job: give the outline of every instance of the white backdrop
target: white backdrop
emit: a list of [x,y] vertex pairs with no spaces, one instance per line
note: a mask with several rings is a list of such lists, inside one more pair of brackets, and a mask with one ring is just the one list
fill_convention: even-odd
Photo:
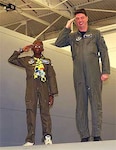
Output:
[[[12,55],[13,51],[28,44],[33,43],[34,39],[15,32],[9,30],[2,27],[0,27],[0,146],[9,146],[22,145],[24,142],[26,134],[25,106],[24,100],[25,94],[25,71],[22,69],[12,65],[8,63],[8,58]],[[78,133],[76,129],[75,118],[75,95],[73,86],[72,69],[72,60],[71,55],[69,51],[62,51],[58,48],[54,46],[48,41],[44,41],[44,45],[45,49],[44,55],[51,58],[53,64],[56,71],[59,92],[58,96],[55,97],[55,101],[54,106],[51,110],[52,121],[53,127],[52,131],[53,135],[53,143],[64,143],[79,142],[80,138]],[[111,72],[112,73],[110,79],[104,84],[103,95],[103,125],[102,136],[103,140],[109,140],[116,139],[116,70],[113,65],[112,65]],[[106,39],[109,49],[110,58],[112,63],[112,57],[116,57],[116,43],[111,38],[116,38],[116,34],[112,33],[110,36],[106,35]],[[36,144],[41,144],[41,123],[39,113],[39,108],[38,110],[37,120],[36,137]],[[116,60],[113,58],[113,63],[116,64]],[[91,125],[91,117],[90,119],[90,127]],[[30,56],[31,52],[28,53]]]

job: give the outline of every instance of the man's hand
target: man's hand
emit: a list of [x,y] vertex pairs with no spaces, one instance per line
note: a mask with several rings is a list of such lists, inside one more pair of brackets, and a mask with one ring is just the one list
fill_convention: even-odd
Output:
[[53,106],[54,100],[54,96],[53,95],[49,95],[49,105],[50,107]]
[[104,81],[105,81],[109,78],[109,74],[102,74],[101,76],[101,80]]
[[72,23],[74,22],[75,18],[73,18],[69,20],[68,19],[67,23],[65,27],[67,28],[71,28]]

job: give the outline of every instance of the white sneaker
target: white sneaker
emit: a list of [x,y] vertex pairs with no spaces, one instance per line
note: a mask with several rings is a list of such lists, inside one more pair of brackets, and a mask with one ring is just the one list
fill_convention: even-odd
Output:
[[35,143],[27,142],[22,146],[33,146],[34,144]]
[[44,141],[45,145],[51,145],[52,143],[52,139],[50,135],[47,135],[44,137]]

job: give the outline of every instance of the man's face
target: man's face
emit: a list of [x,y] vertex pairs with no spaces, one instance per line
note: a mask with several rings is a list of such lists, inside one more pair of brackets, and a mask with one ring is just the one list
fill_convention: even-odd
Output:
[[37,41],[33,43],[32,49],[35,55],[36,54],[42,54],[40,53],[45,50],[43,48],[43,43],[39,41]]
[[75,17],[75,22],[77,26],[77,27],[81,28],[86,26],[88,21],[88,17],[84,14],[82,13],[78,13],[80,14],[76,14]]

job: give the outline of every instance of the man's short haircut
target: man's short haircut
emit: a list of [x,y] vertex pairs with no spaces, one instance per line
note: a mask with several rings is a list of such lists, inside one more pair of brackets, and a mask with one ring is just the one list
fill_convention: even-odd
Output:
[[86,14],[84,15],[87,16],[87,14],[85,10],[86,9],[77,9],[74,13],[74,15],[76,15],[80,13]]

